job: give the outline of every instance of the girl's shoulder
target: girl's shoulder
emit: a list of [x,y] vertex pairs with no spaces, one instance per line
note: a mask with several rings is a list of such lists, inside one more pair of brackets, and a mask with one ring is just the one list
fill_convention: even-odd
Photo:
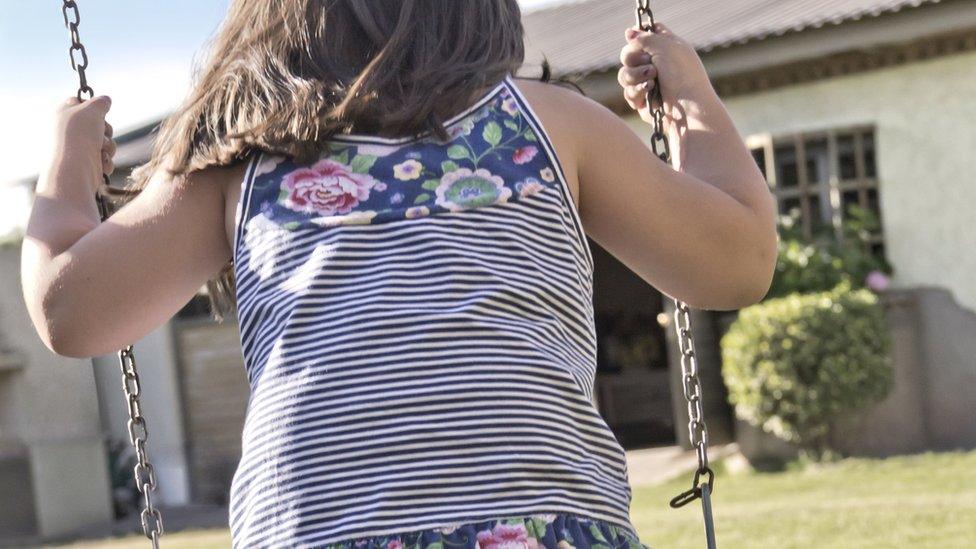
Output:
[[576,155],[585,149],[589,140],[603,136],[619,129],[619,116],[608,107],[568,85],[529,79],[511,79],[524,96],[543,126],[547,128],[557,151],[565,151],[559,156]]
[[513,78],[512,81],[524,97],[541,125],[543,126],[561,163],[575,203],[579,206],[580,200],[580,183],[577,170],[583,161],[582,157],[591,146],[590,140],[610,137],[606,133],[611,133],[619,128],[619,120],[615,114],[604,105],[568,86],[531,79]]

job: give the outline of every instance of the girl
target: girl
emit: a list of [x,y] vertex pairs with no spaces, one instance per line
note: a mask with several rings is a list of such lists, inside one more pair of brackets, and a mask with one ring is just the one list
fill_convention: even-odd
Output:
[[164,323],[207,281],[214,313],[236,312],[251,395],[243,432],[243,454],[233,479],[229,515],[233,546],[373,547],[406,544],[482,547],[511,542],[548,547],[641,546],[629,518],[630,490],[624,452],[592,403],[596,355],[592,300],[593,261],[584,233],[661,291],[702,309],[733,310],[761,300],[772,278],[776,244],[773,200],[759,172],[712,87],[693,48],[660,24],[655,34],[627,31],[620,80],[630,105],[651,121],[644,100],[648,80],[659,75],[675,154],[673,167],[659,160],[616,114],[572,90],[512,76],[523,61],[523,37],[517,0],[241,0],[234,2],[187,100],[163,123],[150,162],[132,175],[140,194],[101,224],[93,197],[103,172],[113,171],[107,96],[61,106],[56,149],[38,188],[23,251],[23,286],[31,317],[46,345],[62,356],[89,357],[112,352]]

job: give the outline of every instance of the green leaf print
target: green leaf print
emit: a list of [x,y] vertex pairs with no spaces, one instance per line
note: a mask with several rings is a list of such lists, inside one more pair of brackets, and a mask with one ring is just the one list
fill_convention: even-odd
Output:
[[357,155],[352,159],[351,168],[354,173],[363,174],[368,173],[377,160],[377,156],[367,155]]
[[423,189],[430,190],[434,190],[438,187],[440,183],[440,179],[427,179],[421,185]]
[[507,119],[504,121],[504,125],[508,128],[514,131],[518,131],[519,127],[518,126],[514,121]]
[[497,146],[500,142],[502,137],[502,130],[497,122],[491,121],[485,127],[483,133],[483,139],[493,147]]
[[442,162],[441,167],[443,173],[446,174],[455,171],[459,169],[459,165],[453,161],[450,160]]
[[297,221],[291,221],[293,222],[289,222],[282,225],[283,228],[289,230],[293,230],[299,227],[300,223]]
[[627,536],[627,544],[628,549],[647,549],[639,541]]
[[414,204],[419,204],[428,201],[431,197],[432,196],[428,193],[420,193],[422,194],[418,195],[414,201]]
[[469,157],[469,153],[467,148],[462,145],[453,145],[448,149],[447,153],[449,157],[456,160],[459,159],[464,159]]
[[290,194],[290,192],[286,189],[281,189],[279,193],[278,199],[278,202],[283,202]]
[[532,518],[530,524],[532,528],[533,532],[532,536],[537,539],[541,539],[545,537],[547,529],[548,524],[546,520],[539,518]]
[[330,158],[332,161],[346,165],[348,165],[349,161],[349,149],[345,149],[340,153],[336,155],[331,156]]
[[595,540],[606,543],[609,543],[599,528],[596,524],[591,523],[589,528],[590,532]]
[[531,128],[530,128],[525,131],[524,135],[526,139],[530,141],[535,142],[537,141],[537,138],[535,134]]
[[426,546],[426,549],[441,549],[445,548],[443,542],[438,541],[440,542],[437,542],[431,543]]

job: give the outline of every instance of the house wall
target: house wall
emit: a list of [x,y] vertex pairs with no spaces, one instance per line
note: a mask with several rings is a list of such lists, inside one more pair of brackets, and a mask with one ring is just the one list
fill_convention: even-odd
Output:
[[[899,383],[896,391],[883,403],[856,416],[835,435],[835,444],[853,454],[884,455],[927,449],[971,448],[976,444],[976,429],[970,409],[976,398],[976,342],[971,336],[976,328],[976,281],[971,274],[976,268],[976,231],[970,230],[976,198],[976,154],[976,132],[968,122],[976,119],[976,53],[962,53],[823,81],[722,99],[744,139],[754,135],[787,133],[863,124],[874,125],[881,211],[887,256],[894,268],[893,289],[910,291],[911,307],[890,307]],[[646,140],[650,127],[636,116],[627,116],[627,123]],[[707,373],[715,367],[713,357],[701,356],[701,371]],[[891,429],[877,429],[878,424],[889,425]],[[685,443],[686,436],[679,432],[679,441]]]
[[[157,502],[166,505],[181,505],[189,503],[191,489],[187,461],[179,382],[177,377],[176,358],[171,323],[166,323],[133,344],[141,391],[140,402],[148,429],[147,451],[155,472],[157,487],[154,493]],[[113,439],[130,445],[127,426],[128,410],[122,386],[122,377],[117,354],[92,358],[104,432]]]
[[[99,421],[99,413],[93,373],[89,361],[62,357],[52,353],[44,346],[31,323],[20,291],[20,246],[1,246],[0,251],[0,332],[4,346],[21,356],[21,365],[14,371],[5,372],[2,377],[4,403],[0,408],[0,435],[5,445],[23,447],[30,479],[22,486],[33,486],[32,493],[18,494],[22,498],[31,498],[33,503],[37,533],[45,537],[62,535],[88,524],[110,520],[112,515],[106,454]],[[17,509],[0,509],[0,514],[16,513]],[[0,486],[0,490],[15,489],[11,486]]]
[[976,271],[976,231],[970,230],[976,198],[976,154],[976,131],[970,123],[976,116],[976,53],[965,53],[755,94],[728,98],[723,100],[743,137],[764,133],[790,132],[866,123],[876,125],[876,149],[883,226],[888,257],[895,269],[893,285],[897,287],[935,286],[947,289],[963,308],[976,312],[976,282],[971,274]]
[[[976,425],[972,420],[972,403],[976,401],[976,283],[976,231],[971,230],[976,202],[976,133],[971,122],[976,119],[976,53],[970,52],[755,94],[728,98],[724,101],[743,137],[766,132],[773,134],[865,123],[874,125],[881,211],[887,256],[894,268],[893,289],[913,289],[912,319],[901,319],[902,329],[894,330],[896,348],[901,347],[900,390],[884,403],[858,416],[839,438],[840,446],[853,453],[884,455],[920,448],[939,449],[970,448],[976,445]],[[920,409],[921,426],[902,421],[905,409]],[[885,423],[897,426],[897,432],[876,428]],[[882,439],[868,434],[871,430],[889,434]],[[890,320],[899,326],[897,314]]]

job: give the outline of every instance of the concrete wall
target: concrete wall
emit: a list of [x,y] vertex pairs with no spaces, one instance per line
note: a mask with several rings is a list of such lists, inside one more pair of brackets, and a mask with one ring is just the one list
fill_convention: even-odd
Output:
[[976,117],[976,53],[965,53],[740,97],[730,97],[724,101],[743,137],[769,132],[773,134],[867,123],[875,125],[880,201],[888,256],[895,269],[893,282],[896,287],[932,286],[945,288],[965,308],[976,312],[976,231],[971,230],[976,194],[976,130],[971,123]]
[[909,290],[887,305],[895,347],[896,391],[885,401],[844,423],[832,438],[841,449],[854,454],[885,455],[934,448],[976,447],[976,423],[972,410],[976,400],[976,285],[976,231],[971,231],[976,194],[976,131],[970,123],[976,116],[976,53],[965,53],[724,100],[743,138],[764,133],[776,134],[868,123],[876,127],[876,153],[883,227],[888,257],[894,268],[893,289]]
[[918,291],[917,307],[919,314],[922,345],[919,350],[919,360],[925,376],[926,418],[926,429],[931,447],[942,449],[976,448],[976,339],[976,314],[960,306],[947,291],[939,288],[923,288]]
[[[0,403],[0,436],[10,444],[22,445],[26,450],[33,492],[20,496],[33,499],[38,533],[44,536],[62,535],[89,523],[109,520],[112,515],[106,454],[101,432],[95,383],[90,361],[59,357],[46,349],[30,323],[20,289],[20,246],[0,246],[0,333],[6,346],[22,356],[22,366],[15,371],[4,373],[0,382],[4,402]],[[0,509],[0,515],[14,510]]]
[[[190,489],[176,360],[171,324],[167,323],[133,344],[142,392],[140,399],[149,434],[147,445],[149,457],[155,470],[157,480],[156,501],[165,505],[182,505],[190,502]],[[113,439],[130,443],[127,427],[128,411],[122,387],[122,379],[119,361],[115,354],[93,358],[95,377],[104,431]]]
[[[829,440],[831,447],[845,454],[880,457],[931,450],[967,449],[976,447],[976,419],[972,410],[976,399],[976,339],[976,317],[953,301],[946,290],[934,288],[889,291],[881,296],[892,341],[894,388],[884,400],[839,420],[832,425]],[[743,452],[751,461],[760,464],[766,460],[775,461],[796,456],[796,448],[737,419],[736,437]]]

